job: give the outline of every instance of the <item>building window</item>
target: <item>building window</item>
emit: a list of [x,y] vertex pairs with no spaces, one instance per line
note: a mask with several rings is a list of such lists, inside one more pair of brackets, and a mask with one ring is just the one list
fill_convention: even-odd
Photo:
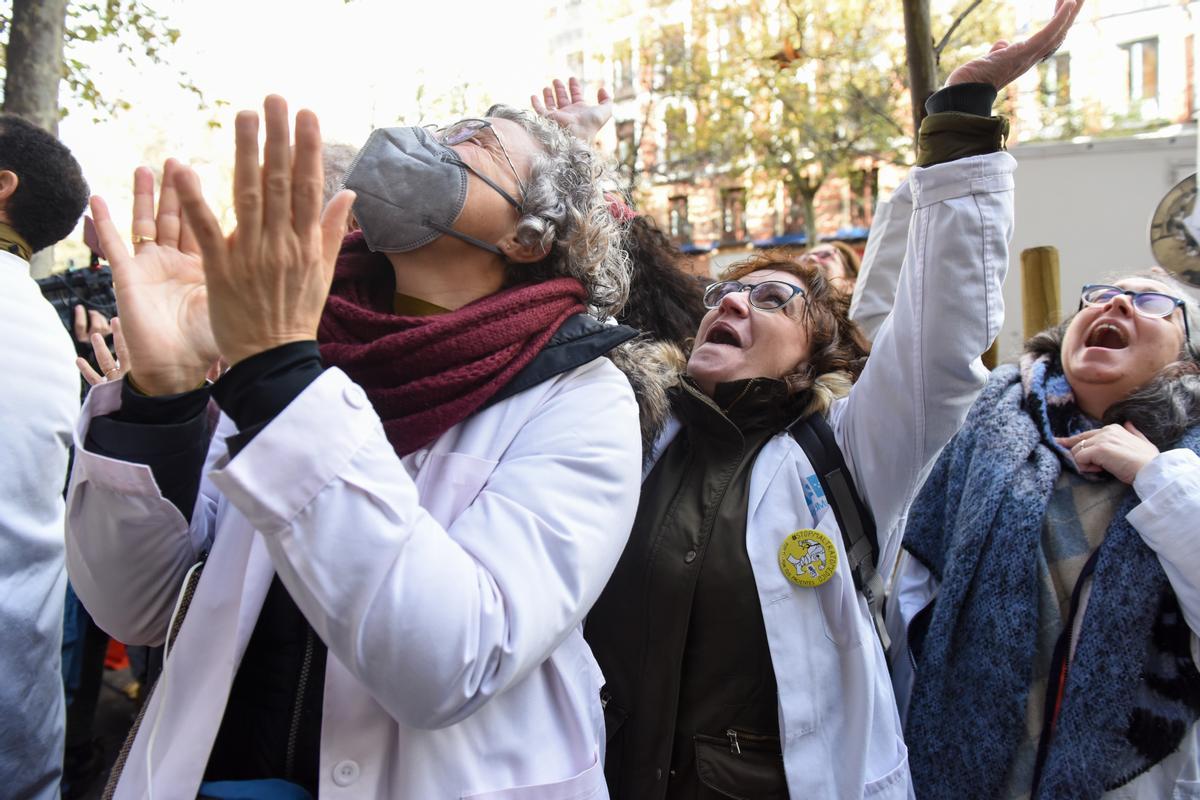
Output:
[[623,96],[633,93],[633,85],[632,44],[628,40],[617,44],[614,49],[613,60],[613,77],[614,95]]
[[1060,53],[1053,56],[1039,65],[1040,81],[1040,93],[1043,107],[1049,108],[1069,106],[1070,97],[1070,54]]
[[1147,100],[1157,99],[1158,85],[1158,38],[1151,38],[1130,43],[1122,46],[1127,58],[1128,99],[1131,105]]
[[669,164],[678,161],[683,158],[685,145],[688,133],[688,123],[686,110],[679,107],[670,107],[665,110],[663,119],[665,132],[664,143],[664,161]]
[[633,120],[624,120],[616,123],[617,148],[616,155],[618,163],[622,165],[632,165],[635,160],[635,129]]
[[691,227],[688,220],[688,198],[684,195],[680,195],[669,198],[669,230],[672,241],[677,244],[691,241]]
[[745,191],[739,188],[721,190],[722,228],[722,242],[734,242],[746,240],[745,199]]

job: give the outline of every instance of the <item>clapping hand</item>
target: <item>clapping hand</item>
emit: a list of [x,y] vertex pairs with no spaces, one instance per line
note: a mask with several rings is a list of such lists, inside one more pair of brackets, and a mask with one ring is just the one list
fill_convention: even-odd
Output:
[[234,180],[236,230],[226,237],[202,195],[197,175],[186,169],[179,174],[178,186],[183,208],[202,253],[212,334],[221,354],[232,366],[253,355],[292,342],[314,340],[332,278],[334,267],[354,195],[344,190],[333,197],[322,214],[322,172],[321,138],[316,115],[303,109],[296,115],[295,145],[291,147],[287,106],[282,97],[270,96],[264,102],[266,141],[261,165],[258,141],[259,115],[248,110],[238,114],[235,124],[236,146]]
[[999,90],[1054,53],[1062,44],[1082,5],[1082,0],[1057,0],[1055,12],[1048,24],[1023,42],[1012,44],[1002,40],[995,43],[987,54],[968,63],[953,71],[946,82],[946,86],[962,83],[987,83]]
[[99,372],[83,357],[77,358],[76,365],[86,382],[92,386],[120,379],[129,372],[132,362],[118,317],[113,317],[110,322],[116,356],[116,360],[98,331],[91,334],[91,343]]
[[197,243],[181,213],[176,181],[185,169],[173,160],[166,161],[156,215],[153,174],[145,167],[135,170],[132,231],[133,255],[129,251],[102,197],[92,197],[91,206],[98,237],[112,267],[115,294],[121,314],[126,353],[121,359],[124,364],[137,364],[132,378],[140,389],[152,395],[175,394],[200,386],[209,367],[219,356],[210,325],[204,272]]
[[531,103],[537,114],[557,123],[578,139],[590,143],[612,116],[612,98],[605,88],[600,88],[597,93],[597,103],[593,105],[585,101],[582,86],[577,78],[571,76],[567,86],[561,80],[555,79],[552,87],[543,87],[541,100],[536,94],[531,96]]

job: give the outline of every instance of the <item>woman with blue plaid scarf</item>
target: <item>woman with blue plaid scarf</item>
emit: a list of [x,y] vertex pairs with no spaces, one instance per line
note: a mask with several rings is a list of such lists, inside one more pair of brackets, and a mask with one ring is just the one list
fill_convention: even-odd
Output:
[[946,447],[910,511],[901,564],[888,610],[901,644],[892,657],[917,798],[1123,798],[1200,797],[1200,496],[1200,374],[1193,332],[1200,320],[1194,300],[1164,272],[1159,270],[1083,288],[1079,310],[1069,321],[1030,340],[1019,364],[997,368],[959,433]]

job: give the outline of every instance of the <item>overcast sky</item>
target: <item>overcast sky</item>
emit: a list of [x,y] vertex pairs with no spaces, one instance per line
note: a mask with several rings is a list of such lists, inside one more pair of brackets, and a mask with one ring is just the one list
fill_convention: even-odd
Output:
[[[373,127],[417,121],[416,90],[424,84],[427,100],[467,83],[469,98],[527,106],[528,94],[548,78],[543,34],[545,0],[418,2],[409,0],[251,0],[149,0],[182,34],[177,44],[163,51],[168,65],[130,67],[109,45],[78,52],[88,61],[101,92],[131,102],[132,108],[103,123],[93,123],[91,109],[73,107],[64,86],[62,99],[71,112],[61,125],[60,135],[79,157],[93,190],[108,199],[121,226],[128,218],[130,176],[135,165],[172,156],[197,164],[209,194],[219,194],[232,156],[232,119],[238,109],[260,107],[263,96],[272,92],[284,95],[293,110],[308,106],[319,114],[325,138],[359,145]],[[177,86],[179,69],[185,72],[210,101],[228,101],[229,107],[199,111],[194,97]],[[208,120],[222,121],[223,128],[210,130]],[[224,206],[225,197],[212,197],[210,201]]]

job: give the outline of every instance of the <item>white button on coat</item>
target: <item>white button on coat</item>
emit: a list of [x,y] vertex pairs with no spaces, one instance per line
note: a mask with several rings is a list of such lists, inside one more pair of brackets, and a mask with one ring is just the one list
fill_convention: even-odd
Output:
[[352,407],[358,409],[364,408],[368,405],[369,401],[364,390],[356,384],[351,384],[344,389],[343,396],[347,403]]
[[350,760],[344,760],[337,763],[333,769],[333,780],[335,784],[341,787],[347,787],[354,783],[360,776],[360,768],[356,761]]

